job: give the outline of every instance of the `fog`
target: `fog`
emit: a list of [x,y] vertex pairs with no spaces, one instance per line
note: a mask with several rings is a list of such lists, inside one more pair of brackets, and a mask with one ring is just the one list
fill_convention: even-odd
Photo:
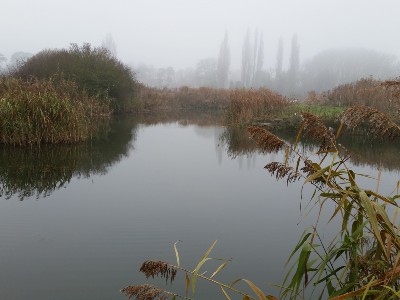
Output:
[[195,68],[199,61],[210,58],[217,59],[222,41],[227,32],[229,39],[231,77],[236,80],[235,70],[240,73],[242,65],[242,50],[246,32],[250,31],[251,41],[256,31],[263,39],[263,70],[273,76],[276,66],[278,43],[281,37],[283,46],[283,69],[289,68],[290,47],[293,36],[297,35],[299,47],[299,58],[302,65],[319,53],[331,49],[364,49],[390,55],[396,57],[400,55],[400,40],[396,34],[400,24],[398,14],[400,3],[396,0],[369,1],[361,0],[306,0],[302,1],[294,0],[266,1],[258,0],[114,0],[100,0],[96,1],[82,0],[57,1],[51,0],[3,0],[1,4],[0,33],[0,51],[10,64],[12,55],[16,52],[35,53],[46,48],[67,48],[71,42],[81,44],[86,42],[96,46],[102,45],[107,37],[112,37],[117,57],[128,64],[135,66],[142,64],[156,68],[164,68],[171,67],[175,70],[190,68]]

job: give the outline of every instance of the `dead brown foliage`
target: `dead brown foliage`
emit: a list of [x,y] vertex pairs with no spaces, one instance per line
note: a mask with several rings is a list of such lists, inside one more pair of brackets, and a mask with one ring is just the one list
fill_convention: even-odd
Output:
[[278,137],[267,130],[258,126],[249,126],[247,129],[250,135],[255,141],[259,147],[267,152],[275,152],[280,150],[285,146],[285,142]]
[[304,130],[304,134],[306,137],[310,137],[318,140],[324,145],[329,145],[334,137],[332,130],[328,129],[323,122],[320,117],[317,116],[311,113],[305,112],[302,115]]
[[162,261],[145,261],[142,265],[140,269],[140,272],[144,273],[146,277],[147,278],[151,276],[151,277],[160,276],[166,279],[167,282],[170,277],[170,281],[173,282],[177,273],[177,270],[173,267]]
[[224,109],[229,106],[230,96],[230,90],[208,88],[204,87],[200,88],[196,88],[182,87],[178,89],[159,89],[146,87],[142,87],[139,94],[139,98],[141,105],[141,109],[147,111],[163,111],[185,109],[210,110]]
[[374,137],[386,137],[392,140],[400,135],[400,127],[394,122],[386,115],[378,110],[370,107],[362,106],[355,106],[347,109],[342,115],[341,120],[348,128],[353,129],[362,125],[366,125],[366,129],[368,134]]
[[361,79],[353,83],[345,84],[339,86],[322,94],[322,102],[336,106],[367,106],[375,108],[397,119],[400,118],[400,80],[394,80],[382,82],[371,78],[367,78],[365,79]]
[[156,299],[163,300],[168,299],[169,295],[167,294],[162,290],[152,285],[148,284],[144,284],[142,285],[128,286],[122,289],[120,292],[124,294],[130,299],[134,297],[138,300],[152,300]]
[[289,100],[282,95],[265,88],[258,89],[238,89],[230,91],[230,104],[228,108],[228,124],[243,123],[247,123],[258,117],[271,117],[276,111],[280,111],[289,104]]

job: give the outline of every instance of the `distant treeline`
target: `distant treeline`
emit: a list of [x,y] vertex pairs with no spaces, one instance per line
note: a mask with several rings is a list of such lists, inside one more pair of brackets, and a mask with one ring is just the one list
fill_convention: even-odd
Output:
[[[383,80],[395,78],[400,75],[400,63],[395,55],[388,54],[360,48],[352,48],[330,49],[323,51],[308,59],[300,61],[300,43],[296,34],[292,36],[288,58],[284,57],[284,45],[283,40],[279,39],[277,48],[276,61],[267,63],[264,57],[264,51],[263,35],[257,31],[252,34],[248,30],[243,41],[242,53],[240,69],[232,69],[231,64],[228,34],[225,34],[217,57],[209,57],[199,60],[194,67],[179,70],[172,67],[158,68],[143,64],[134,65],[138,80],[151,87],[162,88],[178,88],[182,86],[220,88],[268,88],[290,97],[303,97],[310,91],[322,92],[343,84],[348,83],[371,76],[376,79]],[[265,64],[275,66],[266,68]]]

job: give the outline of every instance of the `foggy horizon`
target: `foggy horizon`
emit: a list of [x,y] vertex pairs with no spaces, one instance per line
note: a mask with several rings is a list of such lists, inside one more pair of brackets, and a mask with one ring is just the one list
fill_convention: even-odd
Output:
[[0,52],[8,58],[16,51],[30,52],[34,54],[44,49],[68,48],[71,43],[89,43],[94,46],[100,46],[107,35],[111,35],[116,45],[117,57],[124,62],[134,66],[142,63],[156,67],[172,67],[176,69],[183,69],[193,67],[201,60],[207,58],[216,58],[225,33],[228,32],[231,52],[231,69],[240,69],[243,41],[247,30],[263,32],[264,42],[264,69],[269,70],[275,66],[279,38],[282,37],[284,46],[284,67],[288,64],[290,44],[293,35],[297,34],[300,47],[300,59],[301,63],[323,51],[334,48],[362,48],[387,54],[400,55],[400,41],[391,35],[391,29],[399,27],[400,23],[397,13],[400,4],[393,0],[381,1],[379,5],[375,2],[355,1],[322,1],[312,0],[299,2],[294,0],[276,1],[263,1],[259,0],[245,1],[187,1],[180,0],[162,1],[158,0],[118,1],[114,2],[103,0],[95,3],[87,1],[80,2],[73,0],[68,2],[41,0],[33,2],[25,0],[3,2],[2,9],[3,13],[0,22],[0,33],[2,37]]

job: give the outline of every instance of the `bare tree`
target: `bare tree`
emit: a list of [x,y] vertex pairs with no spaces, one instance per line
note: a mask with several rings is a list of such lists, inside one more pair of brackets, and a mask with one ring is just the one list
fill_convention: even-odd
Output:
[[299,46],[297,34],[294,34],[292,38],[291,45],[291,53],[289,65],[288,76],[288,85],[289,83],[291,89],[294,90],[298,82],[299,71],[300,61],[300,46]]
[[218,87],[222,88],[226,88],[228,83],[228,79],[230,64],[230,51],[228,41],[228,34],[226,31],[223,42],[221,44],[220,50],[218,58],[217,69],[217,79]]
[[115,57],[116,57],[117,53],[117,47],[115,42],[110,33],[108,33],[105,38],[102,42],[102,47],[106,49]]
[[256,68],[255,66],[256,73],[260,72],[262,70],[264,61],[264,45],[263,36],[263,32],[260,32],[260,38],[258,46],[257,58],[256,63]]
[[275,71],[276,77],[276,79],[280,79],[282,77],[283,59],[283,40],[281,36],[279,39],[278,45],[277,58]]
[[25,63],[29,58],[33,56],[33,54],[29,52],[17,51],[11,55],[9,62],[9,67],[15,68]]
[[250,40],[250,29],[248,29],[245,36],[242,51],[242,60],[241,79],[243,87],[250,87],[252,79],[253,69],[253,59],[252,46]]
[[5,57],[4,55],[0,53],[0,74],[3,70],[4,66],[7,61],[6,55]]
[[256,31],[254,41],[255,41],[253,46],[254,48],[254,55],[253,62],[254,60],[253,69],[252,84],[250,84],[254,87],[256,86],[258,87],[263,85],[263,81],[262,77],[265,77],[262,70],[264,61],[264,49],[263,34],[261,31],[258,35],[258,31]]
[[216,87],[217,83],[217,60],[213,58],[207,58],[199,61],[197,64],[195,72],[196,82],[198,86],[203,87]]

